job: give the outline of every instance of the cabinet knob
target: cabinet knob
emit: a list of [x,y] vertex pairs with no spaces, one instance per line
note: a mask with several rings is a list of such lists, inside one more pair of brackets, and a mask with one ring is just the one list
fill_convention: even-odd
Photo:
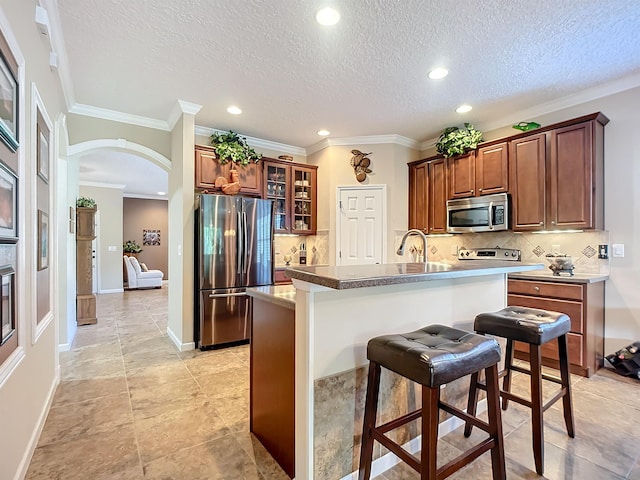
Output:
[[540,287],[536,286],[534,288],[535,291],[540,291]]
[[473,188],[471,191],[472,195],[474,192]]
[[541,226],[545,224],[542,222],[540,222],[539,225],[541,225]]
[[[484,190],[480,188],[479,191],[480,192],[482,192]],[[472,190],[472,192],[473,192],[473,191]]]
[[550,222],[555,225],[556,222],[554,221]]

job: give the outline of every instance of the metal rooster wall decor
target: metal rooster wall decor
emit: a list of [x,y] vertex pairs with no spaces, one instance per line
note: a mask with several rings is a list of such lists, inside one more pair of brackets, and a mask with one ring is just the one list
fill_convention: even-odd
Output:
[[373,152],[364,153],[356,149],[350,151],[353,155],[351,159],[351,165],[354,169],[357,181],[361,183],[365,181],[367,173],[372,173],[372,171],[370,168],[371,162],[367,155],[371,155]]

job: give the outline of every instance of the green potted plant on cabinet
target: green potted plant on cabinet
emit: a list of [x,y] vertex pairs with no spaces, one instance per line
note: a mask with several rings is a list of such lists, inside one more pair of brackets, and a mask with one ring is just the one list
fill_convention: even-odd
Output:
[[436,145],[437,152],[445,157],[451,157],[464,154],[469,151],[475,149],[479,143],[483,140],[483,135],[471,123],[464,123],[464,128],[454,126],[446,128],[440,136]]
[[234,132],[230,131],[227,133],[221,132],[217,132],[211,135],[211,143],[218,158],[219,164],[225,164],[229,161],[236,165],[247,166],[250,162],[258,163],[263,156],[247,145],[246,137],[242,137]]

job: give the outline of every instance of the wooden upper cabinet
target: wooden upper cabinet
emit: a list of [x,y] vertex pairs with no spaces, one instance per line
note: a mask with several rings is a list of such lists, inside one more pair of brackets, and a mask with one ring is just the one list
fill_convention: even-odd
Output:
[[449,198],[451,199],[469,197],[476,195],[476,169],[475,152],[471,152],[464,155],[448,158],[449,182],[450,187]]
[[449,199],[463,198],[504,192],[508,192],[508,145],[506,141],[501,143],[490,145],[464,155],[448,159],[448,170],[450,190]]
[[[234,165],[230,162],[221,165],[212,147],[200,145],[196,145],[195,150],[195,188],[199,190],[207,190],[211,192],[219,190],[215,186],[215,179],[219,177],[224,177],[230,182],[230,171]],[[237,170],[241,187],[240,194],[251,196],[262,196],[262,166],[261,162],[255,163],[252,162],[245,166],[237,166]]]
[[428,173],[429,177],[429,228],[428,233],[446,233],[447,225],[447,212],[446,214],[447,188],[447,169],[445,159],[440,159],[429,162],[429,169]]
[[417,229],[428,232],[428,191],[428,163],[426,161],[409,164],[409,229]]
[[550,177],[548,197],[549,201],[548,215],[551,228],[593,228],[595,224],[595,215],[593,191],[595,191],[592,122],[589,122],[555,130],[550,132],[550,148],[549,163]]
[[541,133],[511,141],[509,147],[510,151],[509,156],[510,187],[512,204],[511,203],[512,226],[513,230],[541,230],[545,228],[546,214],[545,186],[546,178],[546,133]]
[[418,229],[426,233],[446,233],[446,205],[448,190],[447,168],[445,159],[440,157],[433,159],[425,159],[421,161],[409,164],[409,229]]
[[604,126],[609,120],[601,113],[579,118],[586,121],[567,122],[545,132],[514,139],[510,143],[509,161],[510,177],[510,191],[512,195],[512,226],[515,231],[604,228],[604,204],[603,182],[604,172]]
[[275,212],[274,228],[276,233],[292,233],[302,235],[311,235],[316,234],[317,228],[317,166],[300,164],[276,159],[264,158],[263,163],[264,187],[263,198],[274,200]]
[[500,143],[479,148],[477,151],[475,162],[475,179],[476,195],[483,195],[501,193],[508,191],[508,142]]

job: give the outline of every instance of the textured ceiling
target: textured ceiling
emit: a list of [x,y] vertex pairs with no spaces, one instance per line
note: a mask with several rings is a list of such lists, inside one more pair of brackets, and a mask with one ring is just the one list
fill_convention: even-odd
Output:
[[[479,127],[608,81],[640,73],[640,2],[624,0],[502,0],[487,2],[464,0],[165,0],[145,1],[105,0],[57,0],[76,103],[167,121],[178,99],[204,106],[196,116],[196,124],[305,148],[321,140],[315,133],[320,128],[330,129],[332,137],[397,134],[421,141],[436,137],[444,127],[470,120]],[[341,20],[335,27],[322,27],[315,22],[315,12],[330,3],[341,12]],[[427,78],[428,71],[441,64],[451,71],[448,77],[437,82]],[[475,109],[463,116],[454,112],[461,103],[470,103]],[[225,109],[233,103],[245,110],[241,116],[230,116]]]

